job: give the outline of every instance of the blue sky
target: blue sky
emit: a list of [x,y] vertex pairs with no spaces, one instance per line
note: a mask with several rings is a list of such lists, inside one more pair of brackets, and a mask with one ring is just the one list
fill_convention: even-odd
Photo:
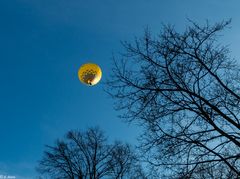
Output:
[[102,83],[94,87],[87,87],[81,84],[77,77],[77,71],[81,64],[90,61],[100,65],[103,72],[102,81],[106,80],[111,71],[112,64],[111,59],[112,54],[122,51],[120,40],[131,40],[136,36],[143,34],[144,27],[148,26],[153,33],[157,33],[161,28],[162,23],[174,24],[177,29],[182,29],[188,24],[186,17],[203,24],[207,18],[212,23],[227,19],[232,18],[232,28],[224,32],[222,43],[229,44],[233,57],[239,58],[240,26],[240,2],[236,0],[223,1],[219,0],[109,0],[0,0],[0,118],[0,175],[8,174],[17,176],[17,178],[34,178],[36,174],[34,169],[43,152],[45,143],[51,145],[56,139],[62,137],[69,129],[84,129],[90,126],[98,125],[104,130],[111,140],[118,139],[134,143],[140,129],[135,126],[123,123],[117,116],[119,112],[114,111],[113,102],[104,92]]

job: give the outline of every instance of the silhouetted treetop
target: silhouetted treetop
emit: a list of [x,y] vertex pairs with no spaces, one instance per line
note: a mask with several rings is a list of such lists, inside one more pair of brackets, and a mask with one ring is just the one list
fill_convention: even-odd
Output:
[[138,123],[144,127],[140,147],[143,153],[143,156],[152,170],[158,171],[159,176],[162,175],[169,178],[179,176],[187,178],[199,178],[201,171],[207,171],[214,176],[220,176],[224,178],[230,177],[237,177],[240,173],[240,165],[239,161],[240,153],[240,123],[239,119],[240,105],[240,71],[239,64],[229,56],[229,50],[227,46],[222,45],[218,42],[219,32],[230,25],[230,21],[225,21],[212,25],[206,24],[202,26],[190,21],[190,26],[182,33],[177,32],[174,27],[169,25],[163,26],[163,29],[158,36],[153,36],[148,29],[142,38],[136,38],[133,43],[125,42],[123,44],[125,51],[121,57],[114,57],[114,63],[113,74],[107,83],[107,91],[116,101],[116,109],[125,111],[122,117],[129,121],[133,121]]
[[52,178],[77,179],[92,179],[109,178],[116,179],[133,178],[131,179],[140,178],[146,178],[143,173],[142,169],[132,149],[129,144],[125,144],[121,142],[116,142],[112,144],[108,144],[105,136],[103,132],[98,128],[90,128],[84,132],[78,131],[69,131],[64,139],[58,140],[54,146],[47,146],[42,159],[39,163],[37,170],[42,174],[46,174]]

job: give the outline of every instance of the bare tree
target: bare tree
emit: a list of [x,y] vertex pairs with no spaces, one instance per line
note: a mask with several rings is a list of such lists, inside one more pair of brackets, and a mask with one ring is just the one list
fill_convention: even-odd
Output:
[[39,165],[37,169],[40,173],[49,175],[52,178],[77,179],[89,179],[112,178],[118,179],[123,178],[135,178],[131,173],[141,168],[131,148],[128,144],[124,144],[120,142],[115,142],[113,145],[107,144],[107,140],[102,131],[98,128],[89,128],[86,132],[72,131],[68,132],[66,138],[62,140],[58,140],[55,146],[48,146],[44,154],[43,159],[39,163]]
[[143,38],[137,38],[134,43],[124,42],[125,52],[120,58],[114,58],[115,65],[113,70],[113,74],[107,83],[108,85],[107,91],[112,97],[116,99],[116,109],[125,111],[123,116],[128,122],[137,121],[145,129],[141,138],[141,149],[143,153],[144,160],[148,162],[151,171],[158,171],[158,175],[163,174],[168,178],[192,178],[200,176],[201,171],[210,171],[208,175],[218,176],[220,170],[223,178],[233,178],[240,175],[240,165],[239,161],[240,153],[240,79],[239,66],[234,60],[229,57],[229,51],[227,46],[223,46],[218,43],[218,33],[228,26],[231,21],[225,21],[212,26],[207,23],[202,26],[190,21],[191,25],[182,33],[178,33],[173,26],[163,26],[163,29],[158,36],[153,37],[147,29]]

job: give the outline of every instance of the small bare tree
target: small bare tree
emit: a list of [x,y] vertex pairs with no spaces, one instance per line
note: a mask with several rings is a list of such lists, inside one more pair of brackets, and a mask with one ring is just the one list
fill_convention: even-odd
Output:
[[58,140],[55,146],[48,146],[44,154],[43,159],[39,163],[39,165],[37,169],[40,173],[49,175],[51,178],[68,179],[90,179],[111,178],[115,179],[126,178],[134,178],[133,171],[142,170],[138,162],[135,157],[131,148],[128,144],[124,144],[120,142],[116,142],[112,145],[108,144],[103,132],[98,128],[89,128],[86,132],[72,131],[68,132],[66,138],[63,140]]
[[221,174],[220,178],[235,177],[240,176],[240,114],[240,69],[238,64],[234,60],[229,57],[229,51],[227,47],[217,43],[217,34],[229,25],[230,21],[225,21],[212,26],[207,23],[203,27],[190,21],[191,25],[183,33],[179,33],[171,26],[164,26],[162,31],[157,37],[153,37],[147,29],[143,38],[136,39],[134,43],[123,42],[126,51],[120,59],[114,58],[115,65],[113,71],[113,76],[109,79],[107,91],[111,96],[117,100],[116,107],[120,110],[125,110],[123,117],[129,121],[137,121],[145,128],[141,140],[142,144],[140,147],[144,155],[143,156],[153,171],[158,171],[168,178],[179,178],[183,177],[188,178],[198,178],[201,172],[209,171],[202,175],[208,176],[212,175],[217,177]]

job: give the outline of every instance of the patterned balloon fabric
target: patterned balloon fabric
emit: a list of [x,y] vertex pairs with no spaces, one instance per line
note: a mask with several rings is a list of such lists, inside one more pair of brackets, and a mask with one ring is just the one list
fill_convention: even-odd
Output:
[[79,80],[83,83],[89,86],[91,86],[95,85],[101,80],[102,74],[101,68],[96,64],[90,63],[86,63],[88,64],[83,64],[79,69],[78,74]]

